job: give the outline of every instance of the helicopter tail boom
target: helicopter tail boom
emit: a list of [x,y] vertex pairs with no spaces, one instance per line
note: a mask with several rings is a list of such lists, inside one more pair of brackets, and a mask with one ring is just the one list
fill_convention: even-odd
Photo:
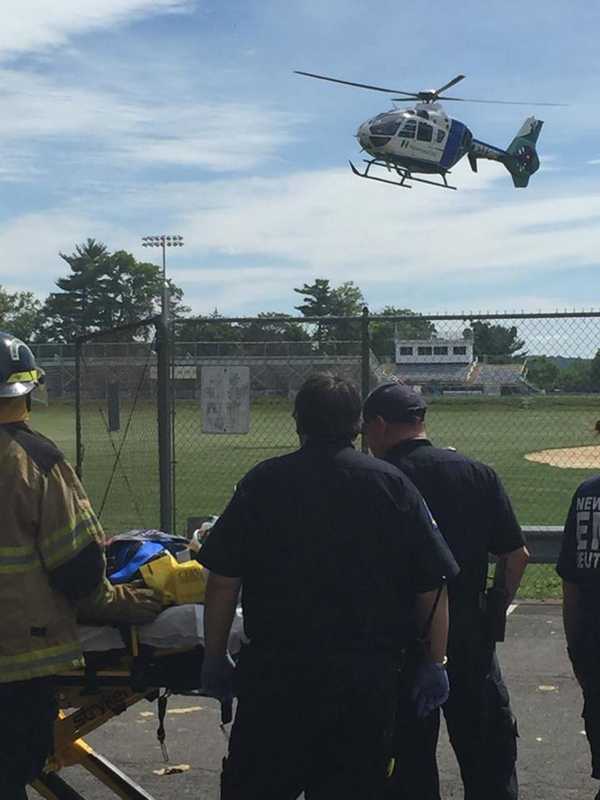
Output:
[[523,124],[515,137],[506,150],[473,139],[468,154],[468,159],[473,171],[477,172],[477,159],[482,158],[502,162],[511,175],[515,187],[522,188],[527,186],[530,178],[539,168],[540,164],[538,155],[535,146],[541,130],[543,122],[530,116]]

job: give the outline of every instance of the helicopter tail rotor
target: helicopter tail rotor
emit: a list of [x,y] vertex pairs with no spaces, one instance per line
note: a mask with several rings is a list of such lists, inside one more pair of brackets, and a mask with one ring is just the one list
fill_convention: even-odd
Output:
[[525,121],[521,128],[507,149],[505,157],[501,159],[512,176],[514,187],[523,188],[528,185],[530,177],[539,169],[540,163],[536,149],[536,145],[543,123],[544,122],[529,116]]

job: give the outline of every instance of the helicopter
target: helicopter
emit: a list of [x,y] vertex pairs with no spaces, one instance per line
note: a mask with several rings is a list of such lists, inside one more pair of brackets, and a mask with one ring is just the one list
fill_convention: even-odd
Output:
[[[350,161],[352,172],[359,177],[390,184],[404,188],[412,188],[411,183],[417,182],[454,190],[458,187],[449,184],[446,177],[452,168],[466,155],[473,172],[478,172],[477,163],[479,159],[498,161],[506,167],[516,188],[526,188],[530,178],[540,167],[536,146],[543,122],[532,116],[528,117],[506,149],[491,145],[477,139],[463,122],[449,117],[443,109],[439,100],[449,101],[525,105],[519,102],[486,100],[470,100],[442,94],[464,79],[465,75],[458,75],[438,89],[410,92],[354,82],[317,74],[296,70],[296,74],[340,84],[402,96],[392,98],[393,102],[416,102],[414,108],[389,110],[359,125],[356,135],[361,148],[372,157],[363,161],[367,165],[362,172]],[[373,167],[383,167],[390,173],[395,171],[399,181],[370,174]],[[416,176],[414,174],[440,176],[441,181]],[[557,106],[561,104],[551,103],[533,103],[529,105]]]

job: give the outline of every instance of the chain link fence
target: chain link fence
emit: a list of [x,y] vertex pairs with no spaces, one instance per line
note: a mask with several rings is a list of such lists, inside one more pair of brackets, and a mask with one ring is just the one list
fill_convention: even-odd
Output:
[[[76,459],[77,469],[106,532],[110,535],[132,528],[158,528],[160,524],[160,505],[157,392],[158,379],[155,325],[147,324],[129,330],[100,332],[79,342],[76,348],[76,416],[77,436]],[[122,341],[133,334],[138,341]]]
[[[237,482],[256,462],[294,449],[298,444],[291,412],[296,390],[310,372],[326,370],[348,377],[366,392],[385,380],[398,380],[418,388],[428,400],[427,430],[435,444],[455,448],[496,468],[512,498],[522,525],[561,525],[572,493],[578,482],[600,469],[600,442],[596,441],[595,425],[600,416],[600,314],[567,313],[550,315],[514,315],[369,317],[312,322],[279,319],[227,320],[220,318],[198,320],[199,339],[186,342],[193,325],[188,320],[175,327],[175,364],[181,369],[175,390],[176,528],[182,530],[188,517],[221,512]],[[250,421],[247,433],[210,433],[203,429],[202,410],[203,374],[209,366],[248,368]],[[277,341],[270,341],[275,323],[280,325]]]
[[[600,469],[600,445],[594,428],[600,417],[600,312],[547,315],[453,315],[345,318],[202,318],[175,321],[170,335],[169,370],[163,370],[163,402],[158,403],[160,382],[153,324],[137,330],[134,341],[123,342],[114,331],[93,336],[79,346],[80,461],[83,479],[109,531],[160,524],[182,534],[189,518],[221,513],[241,477],[256,463],[298,447],[292,411],[295,394],[305,378],[314,371],[330,371],[354,381],[364,394],[383,381],[398,380],[415,387],[428,400],[427,429],[434,444],[455,448],[494,467],[505,483],[523,526],[561,525],[575,485]],[[56,394],[72,392],[75,356],[53,352],[43,363],[49,373],[54,362]],[[159,418],[170,434],[159,450]],[[112,417],[117,405],[120,413],[118,430]]]
[[[201,322],[204,340],[188,341],[194,326],[188,319],[175,326],[174,348],[175,370],[175,517],[177,530],[184,530],[189,517],[220,513],[229,499],[238,480],[259,461],[291,451],[298,444],[292,412],[294,397],[304,380],[315,371],[333,371],[360,385],[361,379],[361,359],[360,326],[353,319],[351,328],[342,330],[356,339],[331,339],[331,330],[325,331],[323,322],[285,321],[277,323],[267,319]],[[245,420],[243,425],[228,424],[225,419],[220,432],[207,418],[215,395],[214,384],[233,372],[243,383],[247,406],[241,413]],[[224,388],[233,397],[235,389]],[[236,432],[226,432],[234,426]]]

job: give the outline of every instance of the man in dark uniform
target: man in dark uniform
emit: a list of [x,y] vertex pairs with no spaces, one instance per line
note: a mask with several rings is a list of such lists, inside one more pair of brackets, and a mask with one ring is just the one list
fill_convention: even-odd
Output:
[[410,482],[396,468],[356,451],[351,444],[360,429],[361,402],[355,387],[340,378],[325,373],[306,380],[296,398],[294,415],[302,446],[296,452],[260,463],[241,480],[227,508],[212,529],[198,557],[210,571],[205,610],[205,656],[202,685],[208,694],[221,695],[227,638],[241,585],[245,632],[252,643],[243,650],[236,674],[238,706],[222,777],[222,800],[294,800],[303,790],[308,800],[363,800],[376,797],[385,784],[394,709],[397,671],[406,642],[432,618],[425,653],[416,668],[415,699],[425,714],[448,696],[445,668],[446,600],[443,581],[457,572],[456,565],[421,498]]
[[90,620],[139,623],[152,621],[162,608],[151,590],[111,586],[106,578],[102,530],[86,495],[71,466],[51,441],[29,429],[28,423],[31,395],[43,377],[28,346],[10,334],[0,332],[0,501],[3,519],[0,528],[0,775],[2,800],[27,800],[25,785],[40,775],[53,744],[53,725],[58,712],[54,687],[56,673],[80,665],[81,653],[76,624],[78,609]]
[[[434,447],[427,437],[424,422],[426,404],[422,396],[408,387],[397,383],[386,383],[375,389],[366,400],[363,410],[364,428],[371,452],[401,469],[413,482],[423,495],[460,568],[460,575],[448,586],[450,622],[448,651],[449,701],[443,706],[450,739],[458,760],[467,800],[514,800],[518,795],[516,771],[516,726],[495,652],[495,641],[502,638],[501,630],[494,636],[492,616],[496,619],[495,627],[502,628],[507,608],[517,589],[528,559],[523,537],[509,500],[495,471],[453,450]],[[396,746],[398,769],[388,787],[388,796],[439,800],[439,782],[435,753],[439,729],[439,711],[424,720],[407,721],[407,714],[399,715]],[[486,594],[489,552],[498,557],[494,589]]]
[[[583,714],[586,734],[591,752],[593,778],[600,780],[600,538],[600,476],[586,481],[579,486],[573,497],[565,525],[562,547],[557,565],[557,571],[563,581],[563,617],[569,657],[573,666],[574,673],[582,689],[584,701]],[[600,800],[600,790],[595,799]]]

